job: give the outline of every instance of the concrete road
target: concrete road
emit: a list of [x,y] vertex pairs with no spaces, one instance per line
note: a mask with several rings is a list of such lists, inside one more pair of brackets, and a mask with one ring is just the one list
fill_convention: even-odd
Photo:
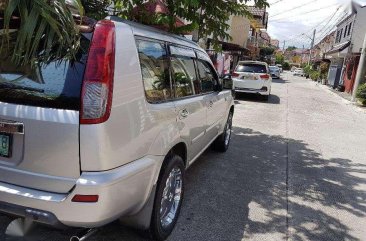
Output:
[[[236,109],[234,121],[234,134],[229,151],[222,155],[209,150],[188,170],[185,199],[178,225],[169,239],[171,241],[187,240],[191,241],[292,240],[322,240],[326,241],[359,240],[366,240],[366,114],[321,88],[314,83],[299,77],[294,77],[290,74],[284,74],[284,80],[274,80],[271,97],[268,103],[255,96],[243,95],[236,101]],[[121,227],[117,222],[106,227],[90,240],[117,240],[139,241],[144,240],[135,231]],[[59,241],[66,240],[74,231],[61,232],[43,228],[36,228],[39,237],[35,240]],[[0,232],[3,232],[9,219],[0,216]],[[0,235],[0,240],[4,240],[4,236]]]

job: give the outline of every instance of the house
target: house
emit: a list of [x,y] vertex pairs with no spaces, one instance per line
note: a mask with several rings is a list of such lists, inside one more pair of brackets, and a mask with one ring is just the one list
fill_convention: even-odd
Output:
[[276,39],[272,39],[270,43],[271,46],[277,49],[279,49],[280,42],[278,42],[280,41]]
[[247,17],[243,16],[234,16],[233,14],[227,22],[227,24],[231,27],[225,32],[231,36],[231,39],[223,39],[220,43],[222,48],[222,52],[218,53],[212,49],[212,36],[207,38],[205,46],[207,52],[210,56],[214,64],[219,75],[223,75],[231,72],[237,65],[238,61],[243,60],[249,59],[250,52],[248,48],[246,48],[250,26],[250,21]]
[[270,43],[270,38],[268,39],[269,35],[267,38],[266,34],[263,34],[263,30],[268,28],[268,13],[265,8],[261,9],[253,6],[248,6],[248,10],[253,16],[253,17],[250,21],[250,26],[248,39],[247,43],[247,47],[250,51],[251,57],[253,59],[259,59],[261,44],[263,48],[263,44],[269,41]]
[[366,6],[362,6],[356,3],[352,3],[352,12],[337,24],[337,29],[335,33],[334,45],[332,49],[325,54],[331,59],[331,64],[329,72],[328,81],[331,86],[335,88],[339,86],[344,86],[346,92],[352,93],[354,84],[364,38],[366,31]]
[[310,58],[310,50],[308,49],[304,49],[296,48],[298,49],[290,50],[286,50],[284,53],[285,58],[290,64],[292,66],[300,67],[301,65],[309,62]]
[[327,56],[327,53],[333,48],[335,40],[336,35],[336,31],[334,31],[329,34],[328,34],[319,41],[319,43],[314,46],[312,50],[312,62],[319,62],[325,60],[329,60],[329,56]]

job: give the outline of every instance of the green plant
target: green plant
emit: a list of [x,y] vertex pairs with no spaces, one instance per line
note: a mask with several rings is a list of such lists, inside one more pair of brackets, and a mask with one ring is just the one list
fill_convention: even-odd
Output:
[[290,70],[290,64],[288,62],[284,62],[282,66],[283,68],[283,70]]
[[317,81],[320,77],[320,72],[318,71],[312,70],[310,73],[309,77],[310,75],[310,77],[313,81]]
[[312,66],[310,65],[308,65],[304,67],[304,72],[307,76],[311,76],[310,75],[313,70],[312,71]]
[[366,83],[365,83],[361,85],[360,85],[356,93],[356,97],[360,100],[363,105],[366,105]]
[[[2,11],[0,13],[0,17],[3,16],[3,24],[0,28],[1,49],[5,49],[4,52],[12,56],[12,60],[15,64],[24,66],[29,64],[33,66],[36,63],[45,63],[66,57],[70,58],[74,58],[78,50],[80,43],[79,30],[66,0],[55,0],[51,1],[43,0],[1,0]],[[77,10],[79,15],[83,16],[83,8],[79,0],[74,0],[73,10]],[[20,18],[15,27],[13,23],[15,18]],[[11,29],[16,29],[15,34]]]

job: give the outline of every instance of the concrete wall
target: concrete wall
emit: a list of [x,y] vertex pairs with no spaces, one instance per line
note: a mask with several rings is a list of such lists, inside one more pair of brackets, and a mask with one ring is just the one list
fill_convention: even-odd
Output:
[[231,19],[231,26],[230,33],[229,33],[233,39],[228,42],[235,44],[242,46],[240,47],[245,47],[247,46],[247,42],[249,35],[250,26],[250,22],[246,17],[238,16],[233,16]]
[[352,52],[355,53],[360,53],[360,50],[362,47],[366,31],[366,6],[362,8],[360,6],[357,10],[357,15],[355,19],[354,26],[353,34],[352,37],[353,43]]

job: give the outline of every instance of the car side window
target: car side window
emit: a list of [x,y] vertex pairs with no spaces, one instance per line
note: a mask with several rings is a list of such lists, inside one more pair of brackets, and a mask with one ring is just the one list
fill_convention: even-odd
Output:
[[137,40],[137,44],[140,62],[141,71],[144,84],[145,92],[146,97],[149,102],[160,102],[170,100],[172,97],[171,84],[169,74],[168,62],[169,60],[165,44],[164,43],[154,42],[142,40]]
[[176,98],[180,98],[190,96],[201,93],[200,84],[197,78],[195,68],[194,60],[190,57],[176,56],[172,56],[171,59],[171,69],[175,87],[175,94]]
[[216,82],[215,75],[213,71],[211,66],[205,61],[201,60],[197,60],[197,66],[199,78],[201,83],[202,93],[206,93],[213,92]]

